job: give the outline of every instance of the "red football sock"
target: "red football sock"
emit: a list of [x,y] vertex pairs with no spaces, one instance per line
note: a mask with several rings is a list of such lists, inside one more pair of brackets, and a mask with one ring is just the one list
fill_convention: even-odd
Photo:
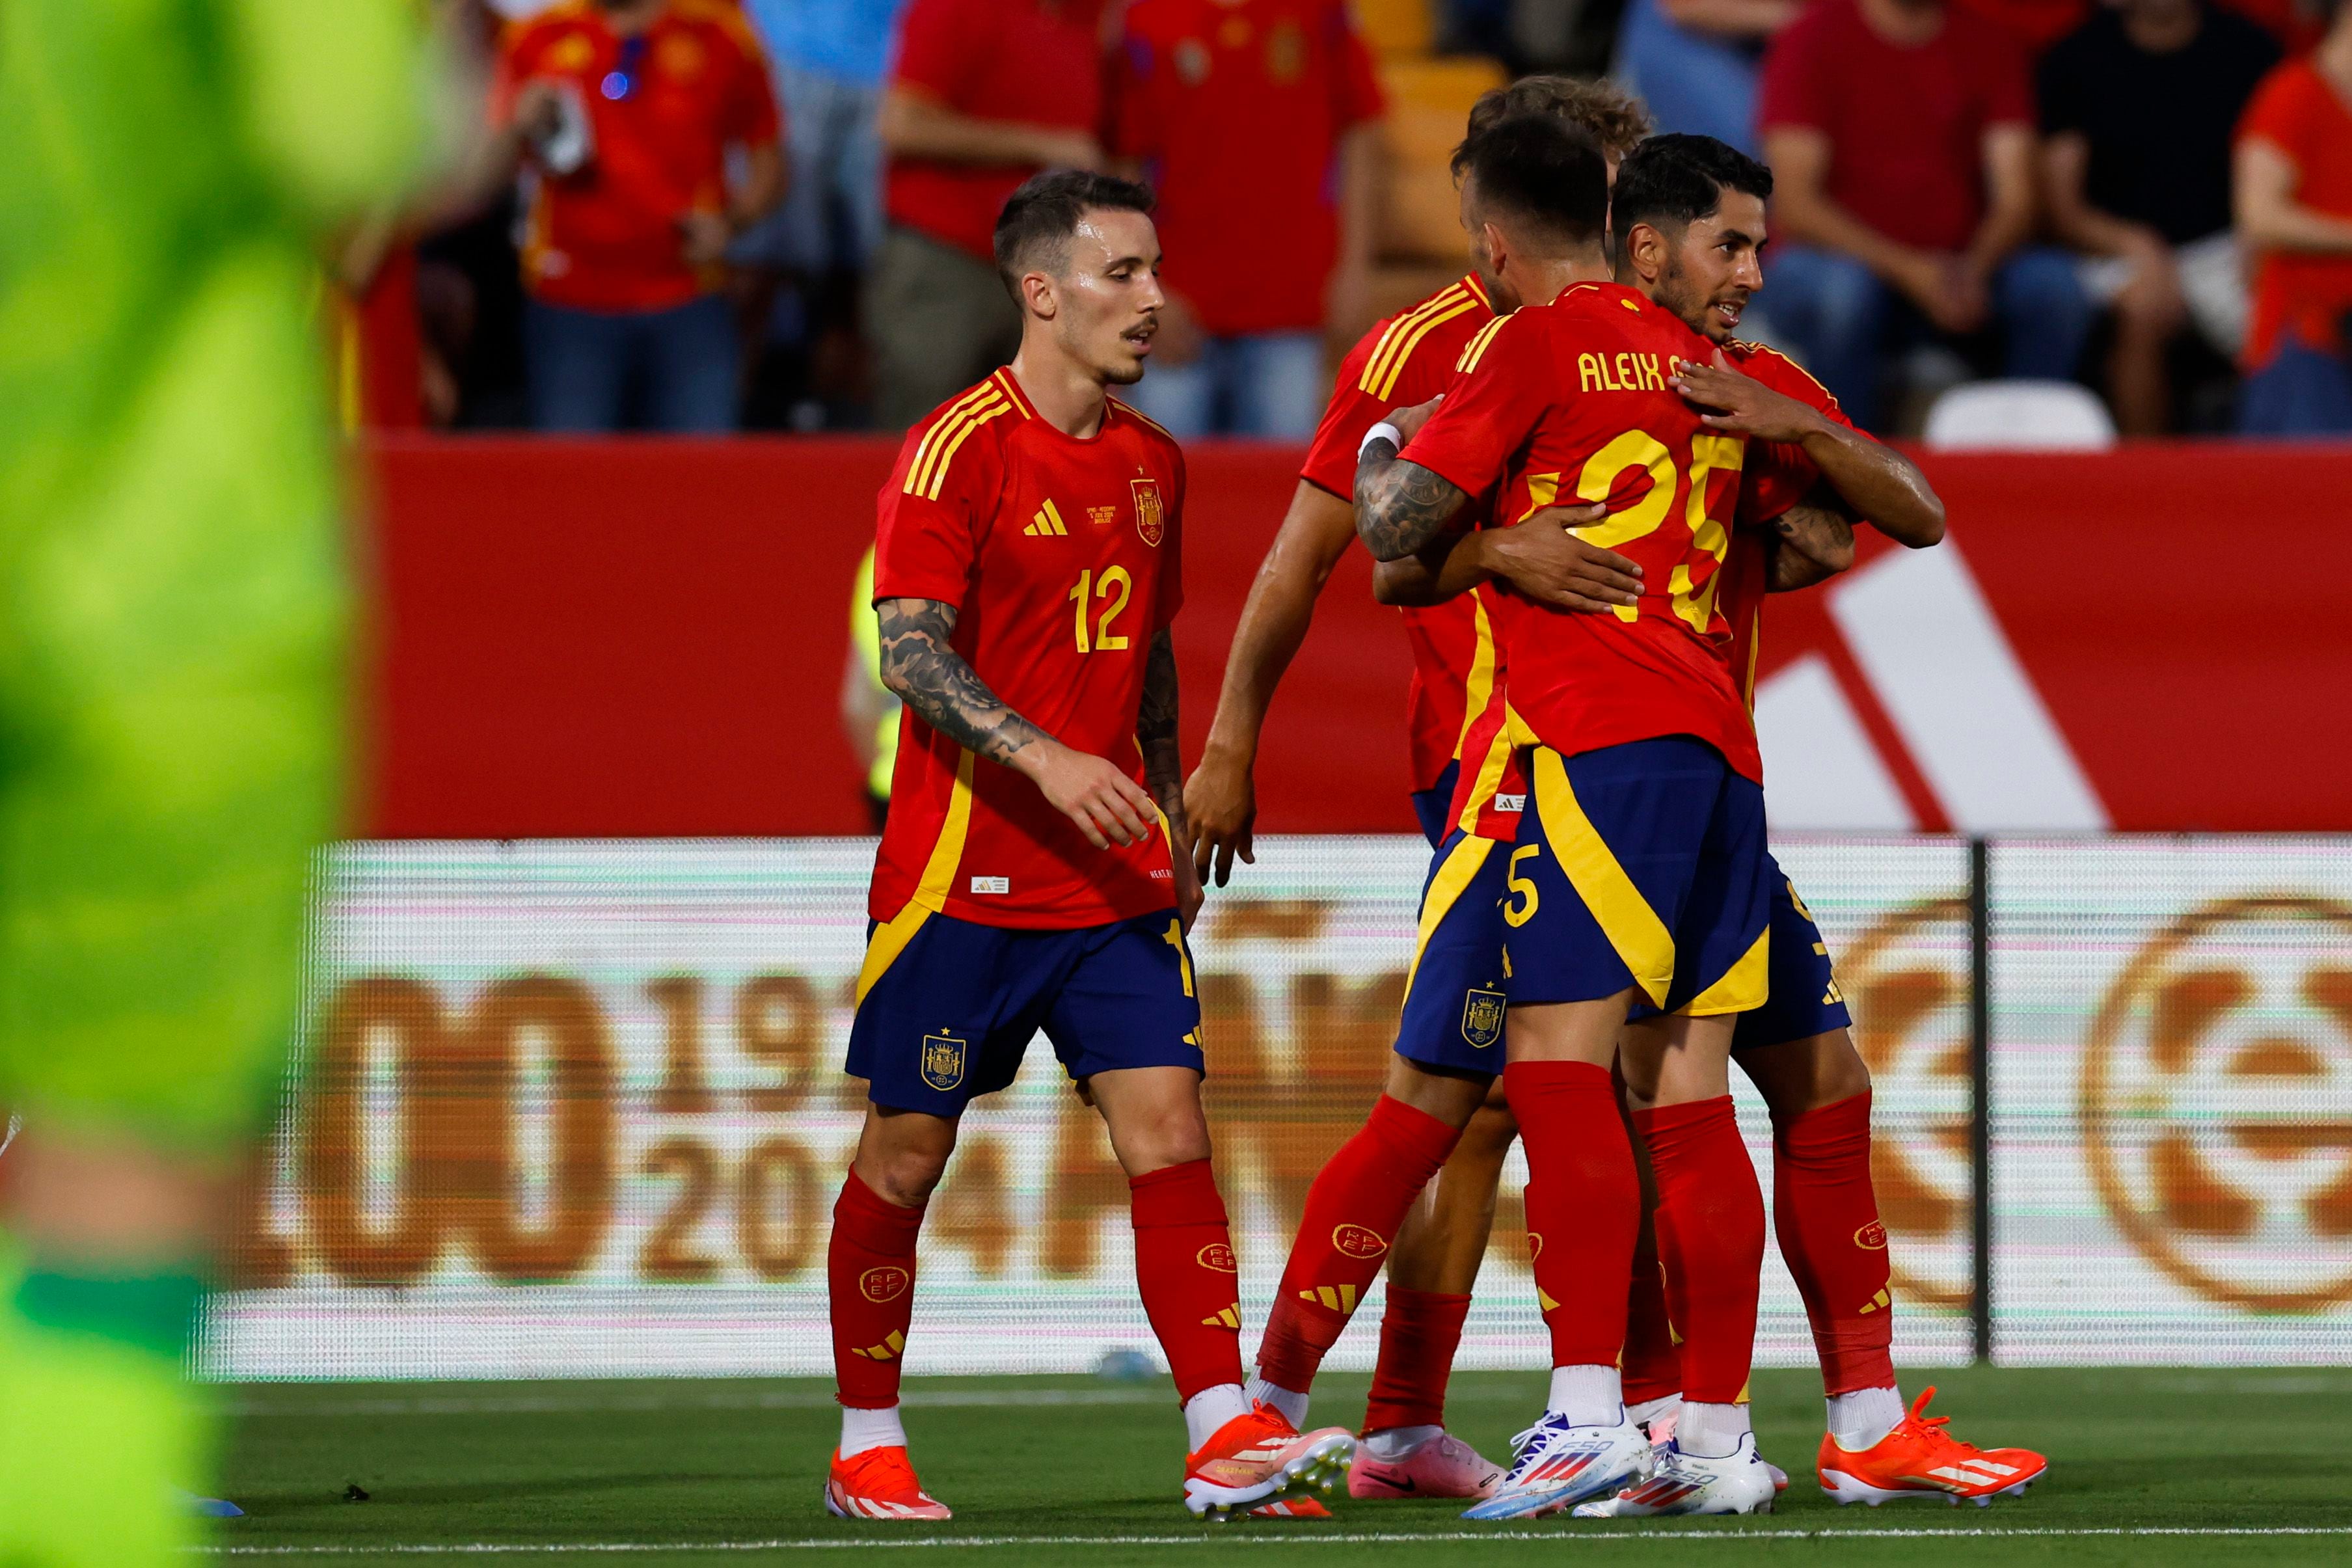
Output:
[[1668,1311],[1683,1340],[1679,1351],[1684,1397],[1691,1403],[1737,1404],[1746,1391],[1752,1358],[1765,1225],[1760,1189],[1738,1127],[1730,1096],[1725,1096],[1634,1113],[1634,1121],[1649,1152],[1660,1194],[1655,1217]]
[[1632,1257],[1639,1226],[1640,1190],[1633,1158],[1608,1068],[1579,1062],[1524,1061],[1508,1064],[1505,1076],[1509,1104],[1519,1123],[1530,1173],[1525,1202],[1538,1301],[1551,1335],[1553,1365],[1615,1365],[1624,1343]]
[[1626,1336],[1622,1359],[1622,1401],[1630,1406],[1674,1395],[1682,1388],[1679,1358],[1667,1310],[1653,1215],[1646,1215],[1639,1230],[1632,1264]]
[[1452,1152],[1460,1131],[1398,1100],[1381,1095],[1363,1127],[1335,1152],[1310,1185],[1299,1227],[1273,1305],[1259,1354],[1259,1375],[1277,1387],[1303,1394],[1309,1391],[1321,1362],[1346,1326],[1363,1293],[1372,1282],[1407,1211]]
[[1775,1123],[1775,1225],[1781,1251],[1802,1297],[1817,1346],[1826,1393],[1831,1395],[1893,1384],[1890,1267],[1885,1229],[1879,1219],[1870,1165],[1870,1092],[1866,1091]]
[[1238,1349],[1237,1263],[1231,1245],[1227,1213],[1206,1158],[1162,1169],[1130,1180],[1131,1211],[1139,1292],[1171,1368],[1181,1401],[1206,1388],[1244,1381]]
[[1388,1288],[1378,1361],[1370,1389],[1363,1431],[1367,1433],[1416,1426],[1443,1426],[1445,1392],[1471,1299],[1469,1295],[1423,1291],[1391,1284]]
[[839,1404],[853,1408],[885,1409],[898,1404],[907,1333],[911,1317],[917,1241],[925,1209],[900,1207],[879,1197],[852,1171],[847,1173],[835,1209],[827,1258],[828,1289]]

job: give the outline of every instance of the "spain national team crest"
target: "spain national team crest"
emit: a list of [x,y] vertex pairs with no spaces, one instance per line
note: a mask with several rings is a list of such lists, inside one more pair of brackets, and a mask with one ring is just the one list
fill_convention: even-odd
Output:
[[920,1071],[923,1083],[936,1090],[948,1091],[959,1087],[965,1074],[968,1047],[963,1039],[948,1034],[926,1035],[923,1041]]
[[1502,1038],[1507,1001],[1504,994],[1491,989],[1470,988],[1466,991],[1462,1024],[1462,1035],[1472,1047],[1481,1049],[1492,1047]]
[[1147,478],[1130,480],[1137,528],[1147,545],[1157,547],[1165,535],[1165,519],[1158,480]]

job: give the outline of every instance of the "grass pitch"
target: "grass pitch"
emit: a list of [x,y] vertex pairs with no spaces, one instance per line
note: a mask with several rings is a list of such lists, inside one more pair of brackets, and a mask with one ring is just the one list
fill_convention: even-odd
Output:
[[[818,1495],[836,1424],[828,1384],[807,1381],[245,1385],[222,1391],[236,1418],[223,1487],[249,1514],[217,1528],[213,1552],[338,1564],[409,1564],[447,1557],[525,1563],[613,1562],[716,1568],[866,1545],[982,1564],[1475,1564],[1481,1568],[1592,1560],[1632,1568],[1685,1563],[2197,1565],[2352,1563],[2352,1371],[1970,1371],[1909,1374],[1906,1392],[1937,1382],[1937,1405],[1969,1437],[2042,1447],[2053,1466],[2028,1497],[1980,1509],[1927,1504],[1839,1509],[1819,1494],[1811,1468],[1822,1415],[1810,1372],[1759,1373],[1754,1388],[1759,1443],[1793,1478],[1776,1514],[1754,1520],[1472,1526],[1444,1502],[1336,1503],[1333,1521],[1197,1523],[1180,1506],[1182,1428],[1165,1383],[1121,1386],[1082,1377],[910,1380],[907,1419],[928,1488],[958,1511],[944,1526],[854,1524],[827,1518]],[[1536,1375],[1462,1373],[1454,1380],[1452,1427],[1496,1458],[1541,1402]],[[1316,1414],[1334,1422],[1360,1419],[1365,1380],[1333,1374],[1319,1384]]]

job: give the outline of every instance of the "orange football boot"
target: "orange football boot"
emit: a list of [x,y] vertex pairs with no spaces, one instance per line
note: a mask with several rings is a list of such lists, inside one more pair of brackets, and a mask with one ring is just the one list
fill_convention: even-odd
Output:
[[896,1521],[935,1521],[951,1518],[950,1510],[923,1491],[904,1446],[870,1448],[845,1459],[836,1449],[832,1458],[824,1500],[828,1512],[841,1518]]
[[1328,1519],[1333,1517],[1329,1510],[1313,1497],[1281,1498],[1248,1510],[1245,1517],[1255,1518]]
[[1817,1458],[1822,1489],[1841,1504],[1864,1502],[1872,1506],[1911,1498],[1941,1499],[1957,1507],[1964,1499],[1984,1508],[1997,1496],[2020,1496],[2048,1468],[2045,1456],[2022,1448],[1982,1449],[1949,1436],[1947,1417],[1926,1417],[1923,1413],[1937,1391],[1932,1385],[1923,1391],[1904,1420],[1873,1447],[1854,1452],[1840,1446],[1833,1436],[1825,1436]]
[[1329,1427],[1301,1435],[1275,1407],[1258,1401],[1248,1413],[1227,1421],[1197,1452],[1188,1456],[1184,1490],[1186,1506],[1193,1514],[1229,1519],[1236,1510],[1246,1513],[1290,1489],[1333,1490],[1352,1456],[1357,1439],[1344,1428]]

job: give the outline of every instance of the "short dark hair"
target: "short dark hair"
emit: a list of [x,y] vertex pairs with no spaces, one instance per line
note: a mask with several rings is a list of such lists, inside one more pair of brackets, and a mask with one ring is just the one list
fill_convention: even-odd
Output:
[[1671,133],[1654,136],[1641,142],[1621,163],[1612,197],[1612,226],[1621,242],[1637,222],[1677,231],[1718,211],[1726,189],[1769,199],[1774,184],[1767,166],[1718,139],[1698,134]]
[[1606,79],[1584,79],[1565,75],[1547,74],[1521,78],[1502,88],[1489,89],[1476,100],[1468,115],[1467,133],[1474,136],[1507,118],[1523,114],[1551,115],[1592,133],[1605,153],[1622,158],[1654,130],[1654,121],[1641,100]]
[[1006,199],[993,229],[993,256],[1000,277],[1018,301],[1020,277],[1040,264],[1053,270],[1066,263],[1068,243],[1087,211],[1108,209],[1150,214],[1156,202],[1152,192],[1143,184],[1085,170],[1061,169],[1043,172],[1028,179]]
[[1574,246],[1599,242],[1606,232],[1610,180],[1601,146],[1591,132],[1549,113],[1508,115],[1472,132],[1455,151],[1452,163],[1456,176],[1473,180],[1477,203]]

